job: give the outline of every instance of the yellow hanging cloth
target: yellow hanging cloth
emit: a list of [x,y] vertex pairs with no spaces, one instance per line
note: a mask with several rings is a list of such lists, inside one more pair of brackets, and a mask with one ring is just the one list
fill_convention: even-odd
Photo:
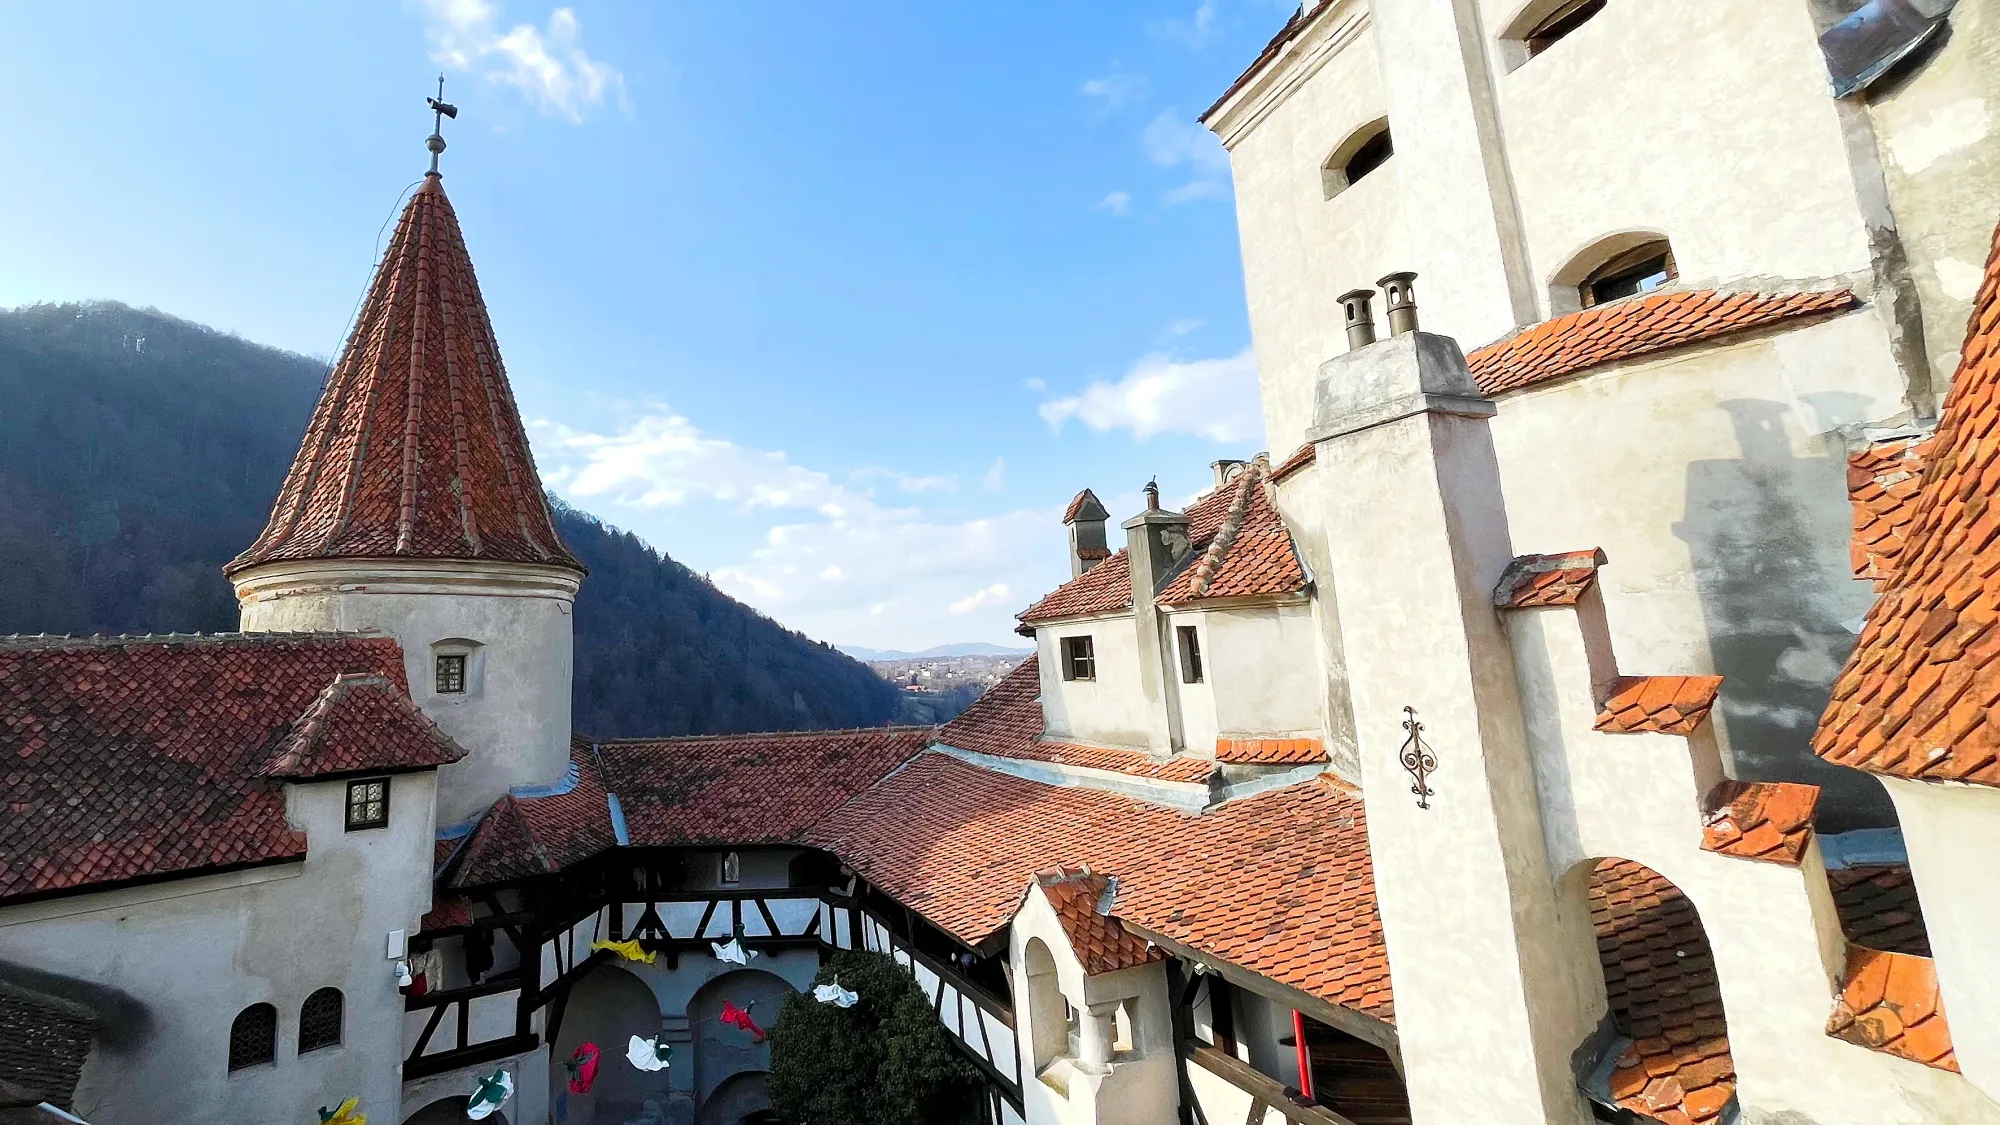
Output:
[[657,959],[658,953],[645,951],[637,939],[618,942],[603,940],[593,942],[590,948],[594,951],[602,949],[611,951],[626,960],[652,965]]
[[367,1117],[359,1111],[359,1097],[346,1099],[331,1113],[322,1106],[319,1110],[321,1125],[367,1125]]

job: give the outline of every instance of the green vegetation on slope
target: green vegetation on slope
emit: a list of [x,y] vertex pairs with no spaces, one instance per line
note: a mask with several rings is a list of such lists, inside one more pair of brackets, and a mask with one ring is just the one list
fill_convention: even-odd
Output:
[[[0,313],[0,634],[229,631],[238,624],[234,598],[219,568],[258,535],[316,398],[326,367],[321,361],[261,346],[153,311],[93,303],[31,306]],[[896,715],[899,695],[866,667],[737,603],[673,560],[580,512],[558,505],[558,530],[592,572],[577,601],[575,725],[601,737],[875,725]]]

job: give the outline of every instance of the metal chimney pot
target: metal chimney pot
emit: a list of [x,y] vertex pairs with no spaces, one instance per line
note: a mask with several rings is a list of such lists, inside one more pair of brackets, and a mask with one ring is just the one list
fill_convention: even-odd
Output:
[[1377,281],[1385,295],[1389,327],[1392,336],[1399,336],[1418,330],[1418,319],[1413,287],[1417,273],[1405,271],[1390,274]]
[[1155,511],[1160,510],[1159,493],[1159,488],[1156,478],[1147,483],[1144,487],[1145,502],[1147,511]]
[[1343,312],[1344,324],[1350,351],[1375,343],[1377,336],[1371,308],[1374,290],[1362,288],[1343,294],[1339,299]]

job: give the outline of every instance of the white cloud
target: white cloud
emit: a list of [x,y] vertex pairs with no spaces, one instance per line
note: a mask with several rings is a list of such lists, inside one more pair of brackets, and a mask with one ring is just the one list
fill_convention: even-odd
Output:
[[1045,380],[1039,377],[1031,377],[1023,381],[1025,386],[1029,391],[1040,392],[1046,390],[1047,385]]
[[1231,445],[1262,439],[1263,427],[1253,354],[1248,347],[1231,357],[1181,362],[1159,353],[1142,357],[1118,382],[1095,381],[1077,395],[1050,400],[1039,406],[1039,414],[1057,431],[1072,418],[1097,431],[1125,428],[1141,439],[1162,433],[1188,433]]
[[1004,457],[997,458],[992,465],[982,477],[982,487],[988,491],[1002,491],[1005,486],[1005,462]]
[[1162,197],[1163,204],[1170,207],[1200,200],[1223,198],[1228,194],[1227,189],[1219,180],[1196,180],[1168,192]]
[[[1051,589],[1064,578],[1057,511],[1025,509],[948,516],[878,500],[871,492],[796,463],[783,452],[755,449],[707,434],[685,417],[659,406],[639,412],[617,432],[596,433],[542,421],[530,423],[547,484],[573,503],[637,534],[684,561],[705,549],[722,557],[702,560],[716,586],[792,627],[829,642],[912,649],[959,640],[1008,641],[1017,605],[1007,591]],[[708,523],[720,528],[748,520],[758,536],[739,549],[717,546],[722,537],[702,530]],[[985,599],[955,612],[969,589]],[[884,468],[869,475],[902,476]]]
[[867,467],[850,473],[850,479],[861,481],[878,478],[892,480],[901,491],[913,494],[943,491],[955,491],[957,487],[956,477],[929,475],[913,475],[882,467]]
[[1093,209],[1107,211],[1116,216],[1125,216],[1129,214],[1132,196],[1129,192],[1121,190],[1114,190],[1093,205]]
[[1141,133],[1141,139],[1150,159],[1161,167],[1191,166],[1199,173],[1222,174],[1229,170],[1228,154],[1217,137],[1198,122],[1182,118],[1176,109],[1169,108],[1154,117]]
[[1157,21],[1150,25],[1149,29],[1156,37],[1176,40],[1192,48],[1199,48],[1205,45],[1214,31],[1217,13],[1215,0],[1203,0],[1188,17],[1178,17]]
[[1204,319],[1192,317],[1177,318],[1168,324],[1165,332],[1172,337],[1184,336],[1201,328],[1205,323]]
[[953,615],[962,615],[980,607],[1002,603],[1011,597],[1009,586],[1003,583],[996,583],[954,602],[948,608]]
[[1148,81],[1144,74],[1128,74],[1121,71],[1115,71],[1104,77],[1091,79],[1085,82],[1081,89],[1086,96],[1100,99],[1107,109],[1141,100],[1145,96]]
[[554,8],[543,29],[524,22],[503,29],[500,8],[491,0],[412,0],[423,15],[432,47],[431,58],[450,70],[476,74],[488,81],[515,87],[537,104],[542,112],[580,123],[586,110],[602,106],[608,94],[624,100],[624,79],[619,69],[591,57],[582,46],[579,22],[570,8]]

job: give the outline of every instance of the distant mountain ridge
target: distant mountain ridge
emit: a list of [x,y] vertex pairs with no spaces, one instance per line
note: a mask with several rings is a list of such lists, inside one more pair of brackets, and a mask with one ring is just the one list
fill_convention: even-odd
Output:
[[837,650],[854,659],[862,661],[904,660],[969,656],[1026,656],[1035,651],[1032,647],[1014,648],[979,642],[962,642],[940,645],[918,652],[907,652],[899,650],[876,650],[856,645],[835,645]]
[[[104,302],[0,309],[0,633],[228,632],[237,626],[236,602],[220,568],[260,533],[326,375],[325,362],[259,345],[157,312]],[[584,733],[605,737],[868,726],[890,721],[899,711],[899,693],[861,663],[764,617],[635,537],[557,503],[558,532],[591,571],[576,601],[575,726]]]

